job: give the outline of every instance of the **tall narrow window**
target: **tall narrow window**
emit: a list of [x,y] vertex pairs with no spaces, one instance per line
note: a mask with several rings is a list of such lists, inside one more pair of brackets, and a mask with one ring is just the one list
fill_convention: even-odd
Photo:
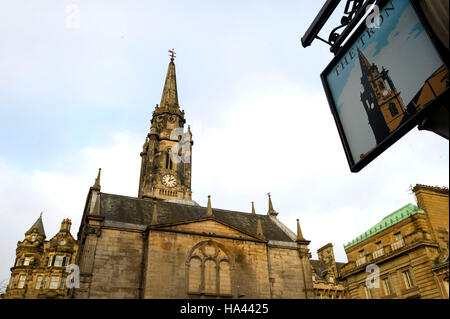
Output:
[[43,277],[42,276],[38,276],[36,282],[35,290],[36,289],[41,289],[42,281]]
[[381,281],[383,281],[383,285],[384,291],[386,296],[392,294],[392,291],[390,286],[389,279],[387,278],[385,278]]
[[395,116],[399,113],[397,107],[395,103],[390,103],[389,106],[389,110],[391,114],[391,116]]
[[26,280],[26,276],[24,275],[20,275],[18,283],[17,288],[20,288],[18,289],[24,288],[25,280]]
[[198,258],[192,258],[189,263],[189,285],[188,292],[193,293],[199,293],[201,289],[201,260]]
[[205,261],[205,267],[205,293],[210,294],[216,294],[217,292],[217,280],[216,273],[217,275],[216,269],[216,265],[214,261],[210,259]]
[[52,266],[53,259],[54,255],[53,255],[49,257],[48,264],[47,266]]
[[59,289],[63,289],[65,284],[66,279],[67,278],[63,277],[62,276],[60,284]]
[[10,288],[12,288],[10,289],[14,288],[15,283],[16,275],[13,275],[11,278]]
[[221,261],[219,267],[219,276],[220,294],[225,295],[230,295],[231,293],[231,277],[230,266],[228,261]]
[[408,270],[402,272],[406,288],[407,289],[409,289],[413,287],[413,283],[411,277],[410,271]]
[[383,81],[382,80],[378,82],[378,86],[381,90],[385,89],[385,87]]

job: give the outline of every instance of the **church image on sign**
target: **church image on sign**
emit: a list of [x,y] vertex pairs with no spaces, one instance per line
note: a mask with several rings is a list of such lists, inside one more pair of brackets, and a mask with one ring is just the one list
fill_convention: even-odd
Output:
[[370,27],[363,24],[324,71],[322,77],[331,107],[337,123],[351,166],[355,166],[370,153],[397,131],[402,129],[408,121],[425,108],[427,104],[443,93],[449,85],[447,68],[411,4],[408,0],[390,0],[379,10],[381,24],[377,27]]

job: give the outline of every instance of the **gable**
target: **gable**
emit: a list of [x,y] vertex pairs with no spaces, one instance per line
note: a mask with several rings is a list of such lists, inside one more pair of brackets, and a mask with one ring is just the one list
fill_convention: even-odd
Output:
[[230,237],[234,238],[251,240],[260,239],[256,237],[251,236],[231,227],[211,219],[212,220],[195,221],[174,225],[163,226],[157,228],[168,229],[178,231],[197,233],[203,235],[210,235]]

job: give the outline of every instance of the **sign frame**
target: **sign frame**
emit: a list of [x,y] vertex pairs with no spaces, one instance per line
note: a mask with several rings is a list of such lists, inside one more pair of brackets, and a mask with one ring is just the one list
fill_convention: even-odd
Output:
[[[381,154],[422,121],[432,112],[444,104],[449,99],[449,87],[438,96],[431,101],[424,105],[422,109],[420,110],[399,127],[397,128],[364,157],[357,162],[353,161],[352,153],[341,122],[330,87],[327,80],[327,76],[345,55],[350,48],[367,29],[366,23],[361,23],[352,35],[339,50],[332,60],[320,74],[321,79],[329,105],[331,111],[344,149],[349,166],[351,172],[357,173]],[[418,1],[412,0],[407,0],[411,5],[423,26],[426,33],[432,42],[432,46],[436,51],[443,62],[446,69],[449,71],[448,56],[448,51],[435,34],[419,6]],[[382,8],[391,0],[377,0],[375,4]]]

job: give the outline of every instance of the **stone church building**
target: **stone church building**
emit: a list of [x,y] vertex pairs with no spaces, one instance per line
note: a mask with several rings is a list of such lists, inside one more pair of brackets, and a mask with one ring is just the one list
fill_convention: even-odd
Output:
[[185,115],[178,102],[175,66],[172,56],[168,69],[160,104],[156,106],[151,121],[151,126],[141,153],[141,171],[137,197],[132,197],[103,193],[100,186],[100,171],[94,184],[89,190],[78,234],[78,251],[76,263],[80,269],[80,288],[71,289],[71,298],[314,298],[308,240],[304,239],[297,219],[297,233],[293,232],[280,222],[269,195],[267,213],[257,215],[253,206],[251,212],[239,212],[212,208],[210,196],[205,208],[192,201],[191,182],[191,152],[193,143],[190,127],[184,133]]

